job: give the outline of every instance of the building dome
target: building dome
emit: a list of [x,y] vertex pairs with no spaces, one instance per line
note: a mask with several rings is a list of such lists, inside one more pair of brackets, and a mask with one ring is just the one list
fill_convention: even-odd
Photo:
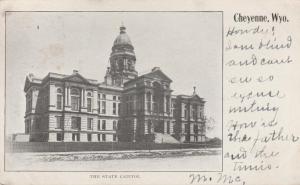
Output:
[[129,37],[126,32],[126,27],[122,26],[120,28],[120,33],[114,41],[114,45],[113,43],[114,46],[121,45],[131,45],[132,47],[132,44]]

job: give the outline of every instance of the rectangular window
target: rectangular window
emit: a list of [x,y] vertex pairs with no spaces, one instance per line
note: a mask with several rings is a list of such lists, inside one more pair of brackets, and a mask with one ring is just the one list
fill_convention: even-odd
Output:
[[202,119],[204,119],[203,108],[204,107],[200,107],[199,110],[199,117]]
[[147,124],[148,134],[151,134],[152,130],[151,132],[152,129],[151,126],[152,128],[152,124],[151,120],[148,120]]
[[104,101],[102,101],[102,114],[106,114],[106,102]]
[[117,122],[115,121],[113,121],[113,130],[117,130]]
[[97,134],[97,137],[98,141],[101,141],[101,136],[100,138],[101,134]]
[[106,141],[106,135],[104,134],[102,134],[102,141]]
[[106,95],[104,94],[102,94],[102,99],[106,99]]
[[102,130],[106,130],[106,120],[102,120]]
[[72,136],[72,141],[80,141],[80,134],[78,133],[73,133]]
[[92,125],[93,119],[92,118],[88,118],[87,121],[87,130],[92,130]]
[[118,115],[122,114],[121,113],[121,103],[118,103]]
[[116,134],[113,134],[113,141],[116,141],[117,139]]
[[62,141],[62,133],[57,133],[56,136],[56,140],[58,141]]
[[113,96],[113,100],[116,100],[117,99],[116,96]]
[[194,141],[197,142],[198,142],[198,136],[194,136]]
[[87,134],[87,139],[90,143],[92,140],[92,134]]
[[101,130],[101,125],[100,120],[98,120],[97,129],[97,130]]
[[185,135],[185,141],[188,142],[189,142],[190,138],[188,135]]
[[81,124],[81,118],[79,117],[72,117],[71,120],[71,125],[72,129],[80,130]]
[[98,114],[100,114],[101,104],[100,106],[100,101],[97,101],[97,110]]
[[186,124],[184,126],[184,132],[187,133],[188,133],[188,126],[190,125]]
[[92,99],[91,98],[87,98],[87,110],[88,112],[92,112]]
[[79,97],[73,96],[71,96],[71,110],[76,111],[80,110],[79,109]]
[[61,116],[56,116],[56,128],[58,129],[62,129],[63,127],[63,117]]
[[62,95],[58,94],[57,97],[57,103],[56,108],[60,110],[62,109]]
[[194,133],[198,134],[198,129],[199,131],[198,126],[199,125],[194,125],[194,130],[193,128],[194,132]]
[[170,131],[170,121],[167,121],[167,132],[169,135]]
[[192,115],[194,120],[197,120],[197,105],[193,105],[192,111]]
[[116,115],[116,103],[113,103],[113,115]]

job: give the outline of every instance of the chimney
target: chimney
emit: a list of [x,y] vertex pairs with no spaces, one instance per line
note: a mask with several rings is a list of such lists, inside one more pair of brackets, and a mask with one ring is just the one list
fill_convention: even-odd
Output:
[[73,74],[77,74],[79,71],[74,69],[73,72]]

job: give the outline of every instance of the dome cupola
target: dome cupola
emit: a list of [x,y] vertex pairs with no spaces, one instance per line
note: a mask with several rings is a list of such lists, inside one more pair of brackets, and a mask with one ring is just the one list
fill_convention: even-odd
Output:
[[136,57],[134,52],[134,48],[129,37],[126,32],[126,28],[123,24],[120,28],[120,33],[116,38],[113,43],[112,52],[111,51],[109,62],[110,60],[110,66],[107,71],[106,79],[110,79],[112,85],[122,86],[124,82],[128,81],[128,80],[136,78],[138,75],[137,71],[135,69]]
[[120,28],[120,33],[114,41],[113,46],[117,46],[120,45],[125,46],[123,45],[128,45],[132,46],[132,44],[129,37],[126,32],[126,27],[122,25]]

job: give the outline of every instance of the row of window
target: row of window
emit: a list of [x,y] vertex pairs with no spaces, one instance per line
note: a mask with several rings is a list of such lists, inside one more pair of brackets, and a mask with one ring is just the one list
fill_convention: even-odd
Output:
[[[98,141],[101,142],[99,141],[105,142],[106,140],[106,134],[97,134],[97,141]],[[72,136],[72,141],[80,141],[80,134],[78,133],[73,133]],[[64,140],[63,135],[62,133],[57,133],[56,136],[56,140],[58,141],[62,141]],[[92,140],[92,134],[87,134],[87,141],[91,142]],[[113,134],[113,141],[116,141],[117,139],[117,138],[116,134]]]
[[[159,96],[160,98],[159,93],[154,93],[152,97],[153,99],[153,112],[158,112],[158,111],[163,109],[164,104],[164,100],[161,98],[160,99],[158,98]],[[147,107],[147,111],[150,112],[151,112],[151,93],[149,92],[148,91],[146,95]],[[165,98],[166,99],[165,104],[166,108],[166,112],[170,112],[170,96],[167,95]]]
[[[164,112],[164,107],[166,107],[166,112],[170,113],[170,96],[165,96],[165,101],[161,94],[159,94],[159,92],[152,96],[151,92],[147,92],[146,95],[146,110],[148,113],[152,112],[156,113],[160,112]],[[126,101],[125,105],[125,109],[124,113],[127,115],[128,115],[132,114],[135,110],[134,109],[134,102],[135,104],[136,102],[136,110],[144,110],[144,94],[140,94],[136,97],[137,99],[137,101],[135,102],[134,99],[133,95],[129,95],[125,96],[125,101]],[[151,97],[153,97],[153,101],[151,101]],[[152,107],[151,105],[152,103]]]
[[[200,106],[196,105],[192,105],[192,111],[190,117],[191,115],[192,119],[196,120],[200,117],[201,119],[203,116],[203,111],[198,108]],[[184,110],[184,119],[188,120],[189,116],[189,114],[188,105],[185,105]],[[198,111],[200,115],[199,116],[198,118]]]
[[[200,132],[198,131],[203,132],[204,131],[204,129],[203,131],[204,127],[200,127],[200,129],[198,125],[193,125],[193,130],[195,134],[196,132],[196,134]],[[187,133],[189,132],[190,128],[189,129],[189,124],[185,124],[184,127],[184,132]]]
[[[148,86],[157,86],[158,82],[154,82],[152,83],[149,81],[145,81],[145,84]],[[168,89],[170,87],[169,84],[159,84],[161,87],[162,88]]]
[[[71,128],[76,130],[80,130],[81,128],[81,118],[79,117],[71,117]],[[63,117],[61,116],[56,116],[56,128],[59,129],[63,129],[64,122],[63,121]],[[107,128],[106,120],[102,120],[102,125],[100,120],[98,120],[97,125],[97,130],[106,130]],[[93,130],[93,118],[88,118],[87,121],[87,130]],[[117,130],[118,124],[119,123],[115,120],[113,120],[113,130]]]
[[[106,94],[102,94],[102,98],[100,93],[99,95],[98,93],[98,98],[97,96],[98,100],[101,99],[106,99]],[[115,96],[114,94],[113,99],[114,101],[119,100],[121,100],[121,97],[119,96]]]
[[[78,111],[80,106],[80,97],[74,96],[72,94],[71,99],[71,110],[74,111]],[[106,114],[106,102],[104,101],[99,101],[98,99],[97,104],[98,109],[97,110],[98,114]],[[62,109],[62,96],[61,94],[57,94],[57,103],[56,108],[60,110]],[[87,112],[92,112],[92,100],[91,98],[87,98]],[[117,104],[115,101],[113,104],[113,108],[112,113],[113,115],[117,115]],[[118,103],[118,114],[120,114],[120,103]]]
[[[80,90],[76,88],[72,88],[71,91],[71,93],[69,94],[74,95],[78,95],[79,97],[80,93]],[[106,94],[102,94],[102,97],[100,93],[98,93],[97,98],[100,99],[106,99]],[[121,99],[120,96],[118,96],[114,95],[113,98],[113,100],[118,100],[116,99],[120,100]],[[61,94],[63,93],[61,89],[62,88],[58,88],[57,90],[57,94]],[[93,93],[88,91],[87,94],[88,97],[93,97]]]

